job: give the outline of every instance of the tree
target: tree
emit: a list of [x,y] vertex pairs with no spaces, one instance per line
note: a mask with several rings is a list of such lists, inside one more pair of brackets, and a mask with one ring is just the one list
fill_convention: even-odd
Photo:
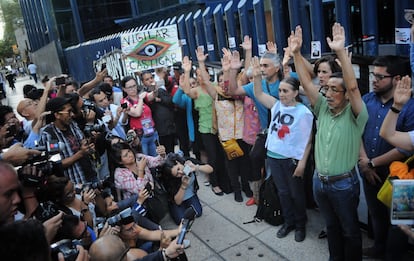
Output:
[[17,20],[22,19],[22,16],[20,6],[17,0],[0,0],[1,15],[4,17],[1,19],[4,23],[4,31],[3,40],[0,41],[0,58],[5,58],[13,56],[13,52],[12,45],[16,44],[16,40],[14,32],[14,25]]

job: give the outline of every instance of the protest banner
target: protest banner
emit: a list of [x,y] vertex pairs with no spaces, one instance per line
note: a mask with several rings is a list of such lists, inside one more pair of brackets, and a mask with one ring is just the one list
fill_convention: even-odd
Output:
[[174,63],[182,60],[181,46],[179,46],[178,33],[176,25],[167,26],[141,31],[125,33],[121,35],[121,46],[122,52],[125,58],[125,63],[127,72],[130,73],[161,67],[170,66]]

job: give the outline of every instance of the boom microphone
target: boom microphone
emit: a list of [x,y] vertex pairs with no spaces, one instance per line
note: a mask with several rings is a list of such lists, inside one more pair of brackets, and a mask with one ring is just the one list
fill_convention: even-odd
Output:
[[188,232],[195,218],[196,214],[196,212],[192,205],[190,207],[185,210],[182,225],[182,226],[179,236],[178,234],[177,244],[182,244],[186,233]]

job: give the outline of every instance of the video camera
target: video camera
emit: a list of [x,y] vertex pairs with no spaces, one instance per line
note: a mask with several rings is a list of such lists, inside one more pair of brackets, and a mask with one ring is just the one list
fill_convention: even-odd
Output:
[[[24,185],[32,187],[36,187],[40,185],[43,180],[45,176],[55,175],[56,176],[63,176],[64,172],[61,160],[62,160],[61,156],[59,152],[65,148],[65,144],[62,142],[47,142],[45,146],[36,146],[30,149],[42,151],[42,153],[28,160],[22,164],[22,166],[17,169],[18,174],[20,179]],[[28,165],[31,166],[35,166],[37,171],[41,171],[43,175],[41,176],[35,176],[30,173],[25,173],[25,168],[23,167]]]

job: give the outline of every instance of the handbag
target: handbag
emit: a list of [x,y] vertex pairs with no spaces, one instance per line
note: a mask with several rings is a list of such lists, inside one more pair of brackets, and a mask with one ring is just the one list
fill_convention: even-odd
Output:
[[[238,143],[236,139],[234,138],[231,139],[223,142],[221,142],[221,143],[224,150],[229,161],[243,156],[244,154],[243,150],[241,148]],[[236,106],[234,102],[234,137],[236,136]]]
[[392,180],[395,179],[414,179],[414,169],[409,170],[409,165],[414,159],[414,155],[410,157],[404,162],[396,161],[392,162],[389,168],[390,169],[390,173],[381,188],[377,194],[377,198],[385,205],[389,208],[391,207],[392,195]]
[[232,138],[232,139],[222,142],[221,143],[224,150],[227,156],[228,160],[232,160],[237,158],[243,156],[244,154],[243,150],[241,149],[236,139]]

